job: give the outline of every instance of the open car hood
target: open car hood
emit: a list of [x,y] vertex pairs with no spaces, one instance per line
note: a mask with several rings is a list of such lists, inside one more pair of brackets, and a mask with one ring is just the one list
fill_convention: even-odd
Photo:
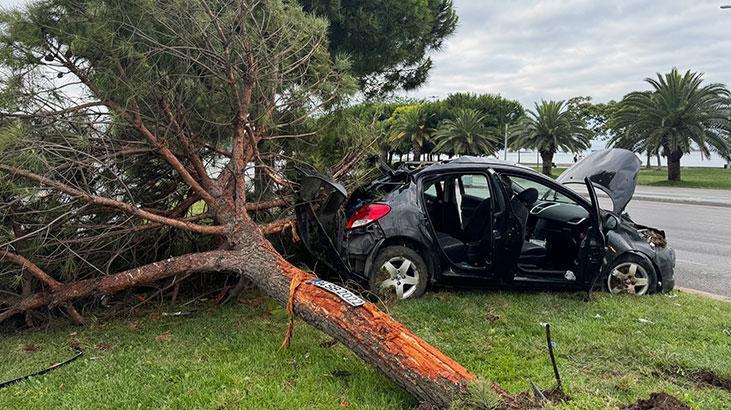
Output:
[[579,161],[560,175],[556,180],[564,185],[571,184],[583,184],[585,178],[589,178],[593,185],[607,194],[613,202],[613,211],[620,214],[632,198],[636,187],[638,174],[641,168],[641,162],[635,154],[628,150],[615,148],[595,152]]

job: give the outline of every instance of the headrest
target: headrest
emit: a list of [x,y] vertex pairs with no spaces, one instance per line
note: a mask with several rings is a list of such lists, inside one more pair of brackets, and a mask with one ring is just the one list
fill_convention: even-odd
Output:
[[516,198],[521,202],[528,205],[531,205],[537,201],[539,194],[536,188],[530,188],[525,189],[516,195]]

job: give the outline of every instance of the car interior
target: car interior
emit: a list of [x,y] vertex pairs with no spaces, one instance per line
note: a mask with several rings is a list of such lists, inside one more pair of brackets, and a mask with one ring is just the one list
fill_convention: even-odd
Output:
[[537,276],[541,277],[552,276],[563,277],[568,280],[574,280],[578,262],[579,250],[588,230],[588,211],[574,200],[539,181],[513,175],[501,175],[502,182],[511,192],[510,208],[523,227],[524,241],[518,262],[519,274],[526,276]]
[[[518,276],[546,278],[551,277],[574,280],[580,246],[588,230],[588,211],[574,200],[539,181],[515,175],[500,175],[501,180],[510,195],[509,209],[521,224],[524,240],[518,261]],[[453,264],[466,269],[487,268],[492,264],[492,222],[495,203],[486,174],[449,174],[425,181],[423,191],[425,206],[440,246]]]
[[425,206],[440,245],[447,256],[454,264],[466,268],[485,267],[491,265],[492,255],[492,213],[493,201],[487,176],[483,174],[449,174],[427,181],[424,185],[424,198]]

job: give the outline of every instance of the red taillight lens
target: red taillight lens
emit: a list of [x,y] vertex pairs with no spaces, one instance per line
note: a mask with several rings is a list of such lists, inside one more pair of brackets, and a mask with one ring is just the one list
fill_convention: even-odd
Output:
[[388,214],[391,209],[390,206],[382,204],[369,204],[362,207],[356,211],[347,222],[346,228],[350,229],[364,226],[379,219]]

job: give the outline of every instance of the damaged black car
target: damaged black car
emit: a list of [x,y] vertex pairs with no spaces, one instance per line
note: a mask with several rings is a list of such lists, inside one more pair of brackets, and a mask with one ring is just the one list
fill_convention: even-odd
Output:
[[[402,299],[421,296],[431,285],[505,286],[518,287],[559,286],[565,288],[585,289],[596,286],[612,293],[647,294],[674,289],[675,252],[667,245],[663,231],[635,223],[624,211],[634,192],[641,163],[634,153],[620,148],[596,152],[580,161],[554,180],[526,167],[490,158],[466,157],[427,165],[414,163],[394,171],[384,165],[385,175],[349,195],[342,185],[321,175],[307,173],[302,179],[299,202],[296,207],[298,233],[309,252],[331,268],[365,285],[374,293]],[[612,203],[604,209],[599,199]]]

